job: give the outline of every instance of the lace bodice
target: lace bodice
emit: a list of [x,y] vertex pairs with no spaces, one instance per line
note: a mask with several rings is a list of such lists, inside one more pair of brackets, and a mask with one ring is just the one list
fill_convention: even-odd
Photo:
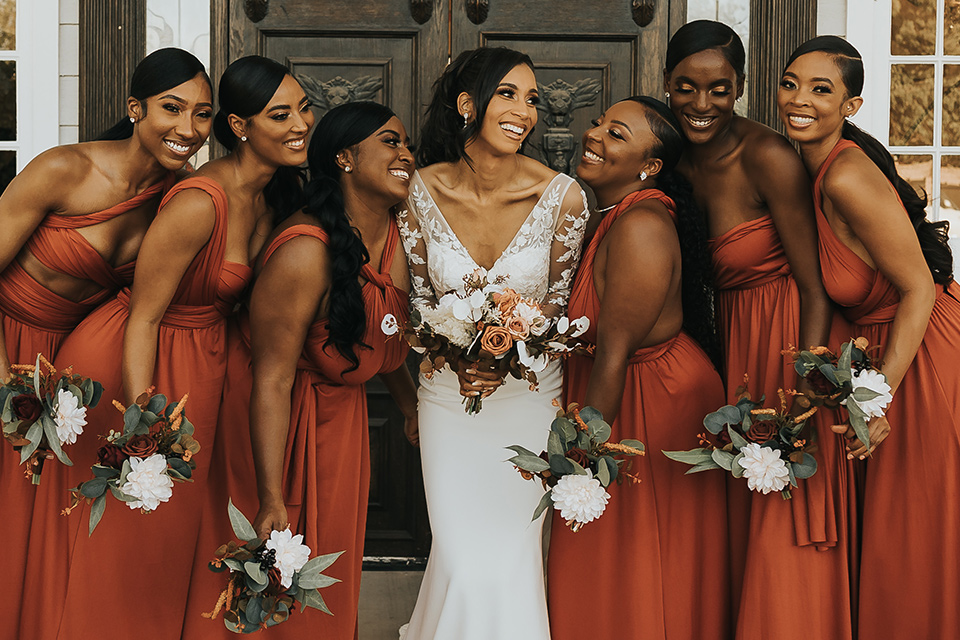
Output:
[[[507,287],[513,288],[521,295],[565,308],[580,256],[584,233],[589,214],[585,195],[573,179],[563,174],[559,174],[552,179],[512,240],[487,273],[490,280],[503,275]],[[411,272],[414,305],[436,300],[439,295],[464,288],[463,277],[479,267],[449,225],[427,189],[419,174],[415,172],[406,206],[398,215],[398,225]]]

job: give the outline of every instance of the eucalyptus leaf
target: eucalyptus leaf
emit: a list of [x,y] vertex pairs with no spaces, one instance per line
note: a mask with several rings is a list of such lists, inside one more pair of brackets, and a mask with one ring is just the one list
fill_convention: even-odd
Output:
[[298,583],[301,588],[308,589],[315,589],[328,587],[340,581],[340,580],[318,573],[316,574],[304,577],[300,577]]
[[35,393],[38,398],[42,399],[44,396],[41,390],[40,385],[41,365],[40,358],[41,354],[38,352],[33,373],[32,378]]
[[621,441],[621,444],[637,449],[641,451],[645,451],[645,445],[640,440],[632,439],[625,439]]
[[698,464],[712,460],[711,450],[703,448],[699,448],[687,451],[661,451],[665,456],[672,460],[693,465]]
[[81,484],[79,488],[82,495],[88,498],[98,498],[103,495],[104,495],[107,489],[107,480],[102,477],[96,477]]
[[567,459],[570,463],[573,469],[573,473],[577,475],[587,475],[587,470],[578,463],[572,460]]
[[731,472],[734,478],[741,478],[743,475],[745,470],[743,466],[739,463],[744,457],[744,453],[738,453],[734,458],[731,464]]
[[167,404],[167,397],[163,394],[156,394],[150,398],[147,404],[146,410],[158,415],[163,411]]
[[712,470],[717,469],[723,469],[712,460],[709,460],[695,465],[686,471],[684,475],[688,475],[704,471]]
[[121,468],[121,472],[120,477],[118,482],[120,486],[126,483],[127,475],[131,472],[132,468],[129,458],[124,460]]
[[91,506],[89,518],[88,533],[88,537],[91,536],[102,517],[105,510],[106,498],[106,493],[101,493],[94,501]]
[[518,455],[509,459],[508,461],[523,470],[533,473],[539,473],[550,468],[549,462],[548,463],[538,456]]
[[94,381],[89,378],[84,378],[81,382],[80,387],[82,396],[81,404],[87,405],[92,398],[94,393]]
[[73,466],[73,463],[63,450],[61,446],[56,424],[48,415],[44,414],[40,420],[43,424],[43,430],[47,439],[47,443],[51,450],[64,465]]
[[195,428],[193,424],[188,419],[185,414],[182,414],[182,421],[179,429],[181,433],[188,435],[194,435]]
[[739,450],[746,446],[748,443],[746,439],[740,434],[740,432],[732,426],[728,426],[728,433],[735,448]]
[[0,408],[0,421],[7,423],[13,421],[14,417],[12,406],[12,400],[15,395],[8,387],[0,387]]
[[344,552],[344,551],[337,552],[326,554],[309,559],[300,570],[301,575],[305,572],[322,572],[334,563]]
[[792,466],[795,477],[799,479],[805,479],[811,477],[816,473],[818,466],[816,459],[808,453],[804,452],[802,455],[803,459],[800,463],[793,463],[789,466]]
[[103,387],[100,382],[94,381],[93,394],[89,401],[85,403],[89,408],[95,408],[99,403],[102,397],[103,391]]
[[[247,588],[256,593],[260,593],[267,587],[268,581],[261,582],[257,582],[250,574],[248,570],[244,577]],[[246,571],[246,566],[249,562],[244,564]],[[259,570],[259,565],[257,565],[257,566]]]
[[554,419],[551,425],[551,430],[556,433],[567,443],[574,441],[577,437],[577,430],[575,424],[570,420],[564,417],[559,417]]
[[234,533],[238,539],[248,542],[257,538],[257,534],[249,521],[234,505],[231,498],[228,502],[228,511],[229,517]]
[[605,455],[600,458],[598,462],[598,470],[606,469],[609,476],[609,481],[605,483],[601,480],[604,487],[607,487],[612,482],[616,480],[619,473],[618,465],[615,459],[610,456]]
[[512,445],[504,448],[513,451],[519,455],[527,455],[531,456],[538,457],[535,453],[519,445]]
[[115,498],[123,502],[133,502],[137,500],[137,498],[124,493],[118,487],[108,483],[110,489]]
[[242,563],[234,558],[225,558],[224,563],[231,569],[235,571],[242,571],[243,568]]
[[333,615],[325,603],[318,590],[314,589],[299,589],[297,596],[297,600],[299,600],[304,608],[308,607],[312,607],[322,611],[328,614]]
[[550,431],[548,435],[547,446],[547,451],[550,457],[558,455],[563,456],[565,453],[565,449],[564,444],[561,440],[560,435],[553,431]]
[[579,431],[577,437],[577,441],[576,446],[581,449],[586,451],[591,449],[591,441],[589,435],[583,431]]
[[536,521],[546,509],[548,507],[553,505],[552,492],[548,490],[541,498],[536,508],[531,521]]
[[609,486],[611,480],[609,470],[607,466],[601,461],[597,466],[597,472],[596,476],[595,476],[603,487]]
[[73,395],[77,398],[78,402],[82,407],[83,404],[83,392],[80,388],[75,385],[71,383],[65,383],[65,388]]
[[719,449],[714,449],[712,452],[711,457],[714,462],[727,471],[732,471],[732,464],[735,457],[733,453]]
[[852,350],[854,347],[854,341],[852,340],[842,345],[840,354],[837,365],[837,369],[841,371],[850,371],[852,366]]
[[611,437],[611,427],[604,421],[599,419],[597,420],[592,420],[587,423],[588,428],[588,432],[593,440],[600,442],[606,442]]
[[23,421],[18,419],[19,420],[15,420],[7,421],[3,422],[3,426],[2,431],[7,434],[12,434],[18,431]]
[[842,375],[835,365],[831,363],[825,363],[819,366],[820,371],[828,381],[837,386],[842,386],[844,383],[849,381],[849,371],[845,371],[844,373],[848,374],[845,379],[841,380],[840,376]]
[[167,459],[167,462],[171,469],[185,479],[190,479],[192,476],[192,470],[189,464],[181,458],[175,456]]
[[245,614],[246,619],[250,624],[258,625],[263,621],[264,613],[259,597],[252,597],[247,600]]
[[579,415],[582,421],[588,424],[594,420],[603,420],[603,416],[601,412],[592,406],[584,406],[579,411]]
[[881,394],[871,389],[864,387],[859,387],[853,391],[851,395],[854,400],[858,402],[864,402],[873,400],[876,398],[881,396]]
[[739,424],[742,418],[740,409],[736,406],[726,405],[720,409],[705,416],[703,420],[704,427],[713,434],[719,434],[725,425],[732,424]]
[[159,421],[159,416],[154,412],[147,410],[142,410],[140,420],[141,425],[145,425],[148,429],[158,421]]
[[246,574],[258,584],[266,584],[269,580],[261,567],[259,561],[253,560],[249,560],[244,563],[244,570]]
[[795,474],[793,464],[786,464],[789,476],[790,485],[794,487],[798,486],[797,482],[797,478]]
[[845,405],[848,411],[850,423],[854,430],[859,440],[868,447],[870,446],[869,429],[866,420],[866,415],[855,402],[849,402]]
[[37,449],[40,443],[43,431],[42,420],[36,420],[28,429],[25,438],[30,441],[30,444],[23,446],[20,452],[21,456],[20,464],[24,464]]
[[135,432],[139,424],[142,411],[138,405],[132,404],[124,411],[124,434]]

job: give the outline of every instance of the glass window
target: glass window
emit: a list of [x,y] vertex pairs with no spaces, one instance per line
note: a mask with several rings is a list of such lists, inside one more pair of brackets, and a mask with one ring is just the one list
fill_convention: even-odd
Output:
[[892,5],[891,38],[891,54],[896,55],[935,55],[936,36],[937,6],[936,0],[893,0]]
[[933,145],[934,104],[935,67],[931,64],[893,64],[891,70],[889,144],[895,146]]
[[960,155],[945,155],[941,157],[940,188],[939,219],[950,221],[950,236],[954,238],[960,238]]
[[0,50],[14,50],[16,47],[16,0],[0,0]]

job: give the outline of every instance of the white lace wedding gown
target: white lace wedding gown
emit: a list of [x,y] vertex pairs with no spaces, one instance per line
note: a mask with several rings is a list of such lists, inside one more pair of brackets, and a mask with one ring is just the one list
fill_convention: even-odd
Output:
[[[420,445],[425,488],[433,541],[418,599],[404,640],[549,640],[541,546],[542,519],[531,520],[543,492],[539,483],[525,480],[506,460],[513,454],[504,447],[517,443],[535,452],[545,448],[548,430],[557,410],[552,401],[560,395],[561,373],[556,362],[539,376],[539,392],[531,392],[527,383],[508,376],[505,384],[484,400],[479,415],[465,414],[457,376],[448,369],[420,381],[419,402]],[[585,195],[573,179],[561,174],[552,180],[504,253],[487,273],[490,280],[504,275],[505,285],[528,297],[565,306],[578,260],[588,213]],[[415,173],[406,210],[399,215],[400,233],[413,275],[414,303],[463,287],[463,276],[479,268],[447,223],[421,179]],[[490,224],[497,224],[497,212],[490,212]]]

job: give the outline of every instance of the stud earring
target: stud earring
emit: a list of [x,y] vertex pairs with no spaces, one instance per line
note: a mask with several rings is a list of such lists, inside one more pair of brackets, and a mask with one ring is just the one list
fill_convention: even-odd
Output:
[[352,166],[348,165],[344,167],[344,171],[347,173],[353,172],[352,171]]
[[129,119],[131,123],[135,123],[136,122],[135,118],[131,116]]
[[646,180],[647,176],[647,174],[645,171],[641,171],[640,177],[641,181],[642,181]]
[[742,97],[737,97],[736,100],[737,103],[740,103],[742,101]]
[[665,98],[669,99],[671,94],[668,92],[664,92]]
[[467,127],[469,123],[469,114],[470,113],[466,112],[463,115],[463,120],[464,120],[463,124],[463,128]]
[[240,137],[241,142],[245,142],[247,141],[247,137],[244,135]]

